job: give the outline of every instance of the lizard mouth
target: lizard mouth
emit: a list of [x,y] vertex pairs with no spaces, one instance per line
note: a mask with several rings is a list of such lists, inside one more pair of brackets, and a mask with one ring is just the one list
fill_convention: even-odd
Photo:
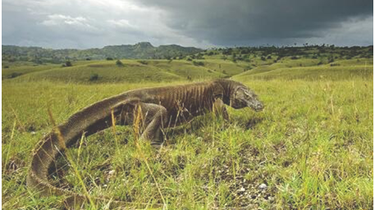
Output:
[[258,103],[254,104],[249,104],[249,108],[250,107],[257,112],[262,111],[264,107],[262,103]]

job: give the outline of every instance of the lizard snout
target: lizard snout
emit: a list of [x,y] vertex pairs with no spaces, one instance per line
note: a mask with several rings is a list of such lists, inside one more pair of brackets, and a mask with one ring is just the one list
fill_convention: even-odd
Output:
[[255,111],[262,111],[264,107],[264,105],[260,102],[258,103],[257,104],[255,108]]

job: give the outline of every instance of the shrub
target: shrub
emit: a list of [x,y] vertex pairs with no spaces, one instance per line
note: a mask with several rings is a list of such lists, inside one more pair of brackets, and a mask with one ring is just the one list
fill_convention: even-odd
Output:
[[113,58],[109,57],[107,57],[106,60],[113,60]]
[[249,65],[245,67],[243,71],[247,71],[252,69],[253,68]]
[[138,62],[144,65],[147,65],[148,63],[148,62],[144,60],[142,60],[138,61]]
[[328,60],[328,63],[330,63],[334,62],[334,58],[332,57],[331,56]]
[[73,66],[71,62],[72,61],[67,61],[61,66],[64,67],[69,67]]
[[99,79],[99,75],[96,73],[92,73],[90,76],[89,81],[95,81]]
[[11,74],[10,73],[9,78],[14,78],[19,76],[23,74],[21,73],[19,73],[15,72]]
[[198,61],[193,61],[193,64],[196,66],[204,66],[204,62]]
[[119,59],[118,61],[117,59],[116,64],[118,67],[122,67],[123,65],[123,64]]

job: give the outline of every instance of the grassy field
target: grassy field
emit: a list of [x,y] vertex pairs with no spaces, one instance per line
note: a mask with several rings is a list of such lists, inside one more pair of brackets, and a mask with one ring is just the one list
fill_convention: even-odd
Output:
[[[189,124],[167,131],[167,144],[159,151],[152,150],[147,143],[142,143],[140,149],[135,146],[132,127],[116,127],[115,133],[110,130],[83,139],[82,147],[69,150],[91,195],[104,195],[131,202],[164,203],[168,209],[206,209],[247,206],[251,208],[275,209],[339,209],[373,209],[373,97],[372,60],[348,60],[336,61],[340,66],[325,64],[317,66],[315,59],[298,60],[284,59],[276,63],[268,63],[255,59],[253,69],[244,71],[248,63],[216,59],[212,56],[203,60],[203,67],[184,60],[149,60],[142,62],[135,60],[122,60],[123,66],[116,66],[114,61],[83,61],[64,68],[51,65],[51,69],[39,67],[12,79],[3,79],[15,71],[29,66],[11,66],[3,72],[2,125],[2,196],[4,209],[42,209],[61,208],[62,197],[40,198],[26,187],[25,180],[31,158],[31,152],[38,141],[53,128],[46,111],[50,108],[57,123],[62,123],[71,115],[86,106],[104,98],[135,88],[188,83],[187,76],[194,80],[202,80],[235,75],[234,79],[243,82],[257,93],[266,106],[262,112],[255,112],[250,109],[236,110],[229,108],[230,120],[226,121],[208,115],[197,118]],[[59,159],[64,170],[50,180],[56,185],[77,192],[83,191],[74,171],[64,159]],[[90,75],[97,73],[100,79],[89,82]],[[107,204],[102,204],[98,209],[105,209]],[[155,179],[151,175],[147,163]]]
[[[70,67],[64,67],[53,64],[35,65],[28,64],[21,66],[11,66],[4,70],[2,75],[3,79],[14,79],[24,81],[41,81],[45,80],[54,81],[78,83],[110,83],[129,82],[133,83],[138,82],[167,82],[179,80],[198,80],[211,79],[231,76],[242,72],[245,67],[245,63],[236,63],[229,61],[210,59],[200,61],[204,64],[198,65],[191,61],[179,60],[167,61],[169,60],[121,60],[122,66],[116,65],[116,61],[83,61],[75,63]],[[91,76],[96,74],[99,78],[94,81],[90,80]]]

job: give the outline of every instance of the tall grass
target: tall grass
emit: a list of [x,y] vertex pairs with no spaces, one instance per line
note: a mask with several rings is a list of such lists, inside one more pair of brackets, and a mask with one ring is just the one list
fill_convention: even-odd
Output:
[[[263,112],[255,112],[249,109],[237,110],[229,108],[230,122],[210,115],[199,117],[190,123],[174,129],[168,129],[166,145],[159,151],[153,150],[147,142],[138,141],[133,128],[118,126],[81,140],[77,148],[69,148],[69,153],[74,161],[76,169],[62,160],[62,170],[50,180],[56,185],[79,193],[86,190],[91,196],[102,195],[131,202],[167,205],[171,209],[209,209],[227,207],[270,208],[369,209],[373,207],[373,180],[372,176],[373,146],[372,142],[373,124],[373,84],[371,79],[354,78],[346,81],[316,80],[309,81],[275,79],[265,82],[261,80],[244,80],[245,84],[254,90],[264,102],[265,108]],[[33,147],[42,136],[53,128],[47,112],[50,103],[52,115],[58,125],[78,110],[96,101],[129,89],[162,85],[155,83],[125,84],[106,84],[84,85],[44,82],[35,83],[31,82],[3,82],[3,89],[2,126],[3,160],[3,209],[58,208],[62,198],[58,197],[40,198],[26,188],[25,180]],[[106,208],[108,204],[100,204],[97,208]],[[88,203],[87,208],[95,208]],[[81,177],[81,182],[77,177],[78,173]]]

